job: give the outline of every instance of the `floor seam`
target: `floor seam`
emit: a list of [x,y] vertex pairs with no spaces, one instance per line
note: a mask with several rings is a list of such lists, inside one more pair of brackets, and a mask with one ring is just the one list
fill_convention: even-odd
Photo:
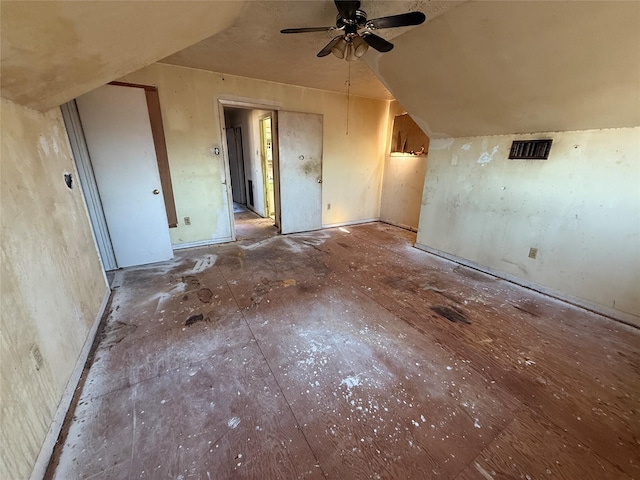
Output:
[[236,304],[240,310],[242,317],[254,340],[270,372],[295,422],[297,430],[301,433],[316,463],[315,465],[319,468],[324,477],[328,476],[322,467],[320,461],[310,443],[303,429],[301,424],[292,408],[290,403],[285,394],[284,390],[280,384],[257,338],[244,314],[244,310],[240,308],[240,306],[231,288],[230,287],[224,274],[218,267],[216,267],[224,280]]

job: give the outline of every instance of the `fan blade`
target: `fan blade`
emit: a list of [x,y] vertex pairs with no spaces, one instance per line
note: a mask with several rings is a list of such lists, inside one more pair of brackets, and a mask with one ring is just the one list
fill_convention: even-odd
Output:
[[386,40],[370,32],[362,32],[361,36],[371,47],[380,52],[387,52],[393,49],[394,45]]
[[290,28],[281,30],[280,33],[287,34],[298,33],[319,32],[330,31],[335,29],[335,27],[332,26],[328,27],[312,27],[294,28]]
[[349,0],[333,0],[339,13],[341,18],[345,20],[355,20],[356,15],[356,11],[360,8],[360,1],[356,0],[355,1]]
[[322,57],[327,56],[330,52],[331,54],[332,48],[343,38],[341,35],[332,39],[317,55],[317,57]]
[[366,26],[368,28],[378,29],[398,27],[422,24],[426,19],[425,13],[420,12],[412,12],[408,13],[384,17],[383,17],[367,21]]

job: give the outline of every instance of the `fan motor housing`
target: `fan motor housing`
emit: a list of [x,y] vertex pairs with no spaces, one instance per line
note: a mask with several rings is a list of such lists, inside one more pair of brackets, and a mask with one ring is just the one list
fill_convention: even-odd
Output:
[[336,27],[339,29],[344,29],[346,33],[356,33],[358,29],[362,27],[366,24],[367,18],[367,14],[362,10],[356,10],[355,19],[345,19],[338,14],[336,18]]

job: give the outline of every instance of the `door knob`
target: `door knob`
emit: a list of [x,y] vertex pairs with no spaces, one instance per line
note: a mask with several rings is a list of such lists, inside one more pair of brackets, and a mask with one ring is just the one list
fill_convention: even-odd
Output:
[[157,195],[161,192],[157,189],[154,189],[152,193],[155,195]]
[[319,178],[317,181],[317,183],[322,183],[322,178]]

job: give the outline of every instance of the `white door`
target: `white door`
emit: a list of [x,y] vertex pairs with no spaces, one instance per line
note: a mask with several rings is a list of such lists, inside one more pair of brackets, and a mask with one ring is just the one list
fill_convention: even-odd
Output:
[[173,254],[151,129],[144,88],[107,85],[80,97],[76,100],[112,244],[118,267],[146,264],[171,259]]
[[317,230],[322,227],[322,160],[323,116],[318,114],[279,111],[277,115],[279,158],[281,229],[282,234]]

